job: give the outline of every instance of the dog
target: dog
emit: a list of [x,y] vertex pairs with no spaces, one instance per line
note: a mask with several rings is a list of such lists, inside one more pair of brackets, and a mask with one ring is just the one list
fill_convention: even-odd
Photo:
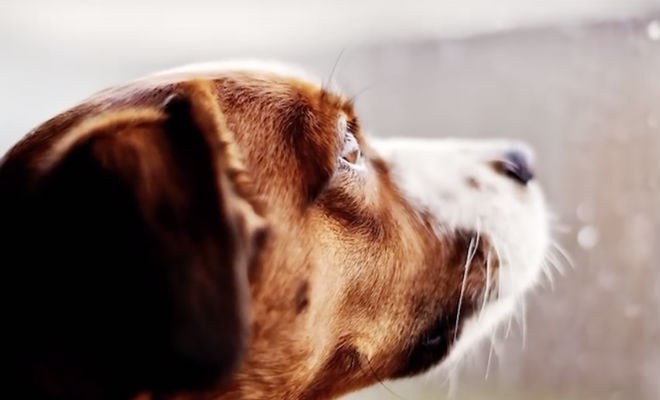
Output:
[[12,387],[30,398],[105,398],[329,399],[383,380],[414,375],[459,357],[508,316],[541,275],[549,239],[548,217],[542,191],[534,176],[533,154],[526,146],[511,142],[444,140],[368,140],[350,99],[302,70],[278,64],[220,62],[174,69],[103,91],[36,128],[6,154],[0,165],[1,240],[8,294],[6,357],[13,372]]

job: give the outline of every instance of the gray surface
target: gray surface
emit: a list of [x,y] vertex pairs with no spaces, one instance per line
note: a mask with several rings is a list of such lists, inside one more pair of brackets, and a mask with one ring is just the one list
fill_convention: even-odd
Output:
[[[515,324],[485,378],[488,346],[464,369],[459,380],[456,398],[539,398],[656,399],[660,397],[660,167],[660,47],[649,35],[649,18],[660,19],[656,11],[647,18],[604,23],[588,27],[531,30],[452,41],[437,40],[374,44],[347,48],[335,76],[350,93],[358,93],[357,106],[366,127],[378,136],[432,136],[507,137],[521,138],[533,144],[539,152],[539,175],[546,187],[549,200],[565,229],[557,238],[573,258],[575,267],[556,281],[554,290],[542,287],[529,301],[525,349],[521,345],[521,331]],[[173,47],[168,54],[104,54],[103,50],[57,42],[1,28],[3,111],[0,151],[37,123],[101,88],[174,64],[226,56],[222,51],[201,53]],[[445,397],[448,388],[437,377],[403,384],[385,383],[394,393],[406,399]],[[323,47],[312,53],[287,52],[286,59],[300,62],[323,74],[329,73],[340,48]],[[381,385],[354,398],[398,398]]]

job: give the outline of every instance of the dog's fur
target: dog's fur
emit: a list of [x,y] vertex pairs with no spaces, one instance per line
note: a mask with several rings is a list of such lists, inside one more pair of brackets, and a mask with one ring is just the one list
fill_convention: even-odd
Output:
[[[390,161],[381,158],[367,143],[350,101],[314,80],[281,68],[214,65],[171,71],[99,93],[78,106],[44,123],[8,152],[0,166],[3,258],[13,309],[9,314],[9,362],[17,375],[13,386],[29,395],[51,398],[119,398],[148,392],[156,396],[202,396],[243,399],[278,398],[327,399],[384,379],[416,374],[441,361],[454,348],[461,349],[500,319],[537,277],[546,244],[546,212],[536,183],[519,184],[496,168],[509,144],[445,146],[443,155],[421,168],[434,173],[426,176],[414,166],[429,157],[393,142],[380,145]],[[426,199],[412,193],[427,178]],[[360,149],[346,147],[353,135]]]

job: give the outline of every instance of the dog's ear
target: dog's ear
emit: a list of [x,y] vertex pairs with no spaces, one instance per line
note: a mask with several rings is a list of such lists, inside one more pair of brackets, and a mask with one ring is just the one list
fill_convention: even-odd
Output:
[[[108,112],[85,121],[58,140],[42,162],[43,177],[37,182],[23,212],[23,245],[35,249],[21,260],[22,267],[32,271],[24,278],[31,286],[26,294],[31,321],[26,325],[32,333],[32,360],[46,370],[36,372],[37,378],[55,382],[78,381],[82,391],[109,392],[122,395],[142,390],[165,392],[200,389],[216,383],[233,371],[243,354],[248,341],[249,301],[248,269],[259,251],[267,230],[252,194],[249,180],[240,163],[232,134],[227,128],[212,87],[202,81],[179,86],[160,108],[136,109]],[[79,391],[55,385],[54,391]]]

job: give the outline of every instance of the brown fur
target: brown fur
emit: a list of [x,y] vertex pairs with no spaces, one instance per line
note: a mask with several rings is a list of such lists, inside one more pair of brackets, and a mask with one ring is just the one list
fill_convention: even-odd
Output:
[[[9,194],[0,206],[14,211],[2,236],[16,248],[38,252],[67,245],[74,253],[82,236],[52,228],[80,218],[94,218],[113,206],[105,196],[91,196],[84,213],[52,217],[51,200],[64,205],[92,189],[79,185],[101,176],[117,186],[101,188],[136,208],[131,220],[118,227],[143,227],[148,250],[122,242],[113,247],[87,238],[100,251],[117,251],[127,258],[132,269],[118,272],[127,275],[114,283],[124,286],[136,269],[144,275],[138,283],[156,281],[166,287],[163,297],[143,307],[163,307],[176,317],[147,322],[115,315],[98,317],[100,326],[130,329],[137,321],[163,336],[162,346],[152,349],[174,355],[169,359],[153,361],[140,340],[125,339],[120,357],[101,351],[91,359],[82,356],[62,363],[61,339],[76,352],[83,351],[59,336],[71,333],[65,325],[51,341],[48,333],[24,336],[25,329],[40,329],[40,323],[21,325],[14,331],[22,346],[14,355],[21,366],[19,383],[48,396],[74,397],[131,396],[139,392],[221,399],[327,399],[386,378],[416,373],[443,359],[455,337],[459,295],[471,232],[450,232],[438,237],[429,216],[409,203],[390,180],[387,165],[367,146],[349,100],[310,83],[269,74],[230,72],[194,81],[189,76],[160,77],[105,91],[40,126],[7,154],[0,168],[0,190]],[[88,285],[101,285],[101,293],[112,295],[94,273],[80,277],[82,261],[74,258],[66,276],[76,281],[65,283],[45,270],[69,256],[61,253],[55,261],[39,257],[23,259],[14,251],[14,268],[32,268],[35,272],[16,276],[17,287],[24,288],[45,273],[52,286],[29,290],[36,300],[28,310],[38,318],[45,317],[41,295],[57,296],[53,286],[61,285],[75,294],[73,304],[98,301],[114,309],[89,293]],[[369,173],[357,176],[341,170],[336,163],[343,143],[337,129],[337,119],[344,114],[366,157]],[[466,316],[481,304],[486,278],[487,242],[479,250],[468,278],[461,313]],[[114,266],[104,264],[100,253],[87,254],[85,261],[100,274]],[[92,330],[95,337],[84,350],[103,348],[106,332]],[[69,323],[83,311],[74,307],[60,320],[58,315],[46,320]],[[94,237],[107,221],[101,217],[98,225],[84,224],[85,234]],[[29,236],[29,232],[40,229],[48,223],[47,235]],[[142,288],[145,295],[163,292],[159,286]],[[144,266],[144,261],[155,255],[160,263]],[[89,175],[81,178],[74,168],[85,168]],[[129,296],[139,307],[145,300]],[[101,363],[117,367],[108,372]]]

